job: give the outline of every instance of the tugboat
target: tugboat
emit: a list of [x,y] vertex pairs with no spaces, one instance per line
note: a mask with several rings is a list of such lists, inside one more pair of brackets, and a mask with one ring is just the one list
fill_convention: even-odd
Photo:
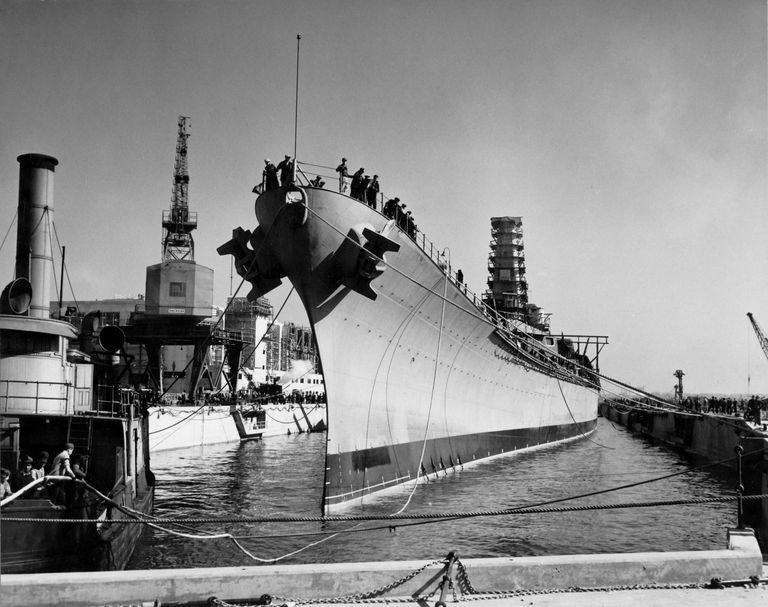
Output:
[[50,456],[49,467],[62,459],[54,456],[67,450],[80,462],[77,480],[61,472],[72,472],[72,467],[43,468],[46,476],[22,484],[0,501],[1,544],[0,569],[2,573],[29,573],[86,570],[119,570],[125,567],[144,529],[144,524],[124,521],[152,514],[154,495],[154,477],[149,468],[147,409],[138,392],[118,386],[112,369],[125,340],[120,328],[102,324],[98,311],[79,318],[50,315],[51,233],[53,210],[53,176],[58,159],[42,154],[19,155],[20,172],[15,279],[3,290],[0,305],[0,452],[3,467],[11,470],[46,451]]

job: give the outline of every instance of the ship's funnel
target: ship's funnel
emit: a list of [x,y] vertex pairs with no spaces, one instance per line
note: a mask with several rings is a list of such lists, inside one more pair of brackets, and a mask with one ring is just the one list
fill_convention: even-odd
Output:
[[51,287],[52,256],[51,247],[51,230],[53,207],[53,174],[58,163],[58,159],[42,154],[26,154],[17,157],[20,167],[17,240],[15,275],[16,279],[27,279],[31,286],[29,309],[29,316],[37,318],[49,318],[50,314],[49,307]]
[[22,315],[26,314],[30,306],[32,298],[32,287],[29,281],[25,278],[20,278],[13,281],[6,286],[0,296],[0,313],[5,314]]
[[101,321],[101,311],[93,311],[87,313],[83,318],[81,322],[81,330],[80,334],[81,348],[86,352],[90,354],[116,353],[123,347],[125,340],[124,332],[117,326],[111,325],[102,326]]
[[98,335],[99,345],[108,352],[113,353],[118,352],[123,347],[125,340],[124,332],[118,327],[113,325],[108,325],[101,328]]

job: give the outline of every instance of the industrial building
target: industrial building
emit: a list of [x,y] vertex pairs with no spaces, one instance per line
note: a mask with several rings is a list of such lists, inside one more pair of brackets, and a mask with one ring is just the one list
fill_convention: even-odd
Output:
[[244,368],[260,369],[266,372],[284,372],[290,369],[292,360],[301,359],[311,361],[311,371],[318,369],[311,329],[292,324],[274,322],[271,303],[263,297],[252,303],[245,298],[232,298],[225,309],[213,306],[213,270],[196,262],[193,232],[198,226],[197,214],[189,209],[188,141],[190,134],[189,117],[179,116],[170,208],[162,213],[163,238],[160,262],[146,267],[145,293],[132,297],[99,300],[54,302],[51,307],[75,324],[87,313],[100,311],[100,324],[120,327],[125,335],[125,345],[115,366],[122,382],[154,390],[161,394],[176,394],[192,400],[204,390],[236,391],[238,372]]

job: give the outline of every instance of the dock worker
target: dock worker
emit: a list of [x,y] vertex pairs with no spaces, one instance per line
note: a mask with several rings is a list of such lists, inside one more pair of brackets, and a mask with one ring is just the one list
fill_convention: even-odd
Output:
[[366,189],[366,198],[367,204],[375,210],[377,205],[377,197],[380,190],[380,184],[378,180],[378,175],[374,175],[372,180]]
[[343,194],[347,193],[349,189],[349,177],[348,168],[346,164],[347,160],[346,158],[342,157],[342,162],[336,168],[336,170],[339,174],[339,192]]
[[268,158],[264,159],[265,167],[263,173],[263,182],[265,185],[265,191],[268,191],[279,188],[279,184],[277,174],[277,169],[270,159]]

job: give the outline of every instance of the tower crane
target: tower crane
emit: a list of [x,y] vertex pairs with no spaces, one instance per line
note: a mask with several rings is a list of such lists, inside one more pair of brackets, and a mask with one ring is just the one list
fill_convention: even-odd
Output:
[[179,115],[172,196],[170,211],[163,211],[163,226],[165,233],[163,244],[163,261],[194,261],[194,243],[191,233],[197,226],[197,213],[189,213],[188,202],[188,194],[189,176],[187,160],[187,142],[191,126],[189,117]]
[[756,336],[764,354],[768,359],[768,339],[763,332],[761,328],[756,321],[751,313],[746,313],[749,319],[755,332]]

